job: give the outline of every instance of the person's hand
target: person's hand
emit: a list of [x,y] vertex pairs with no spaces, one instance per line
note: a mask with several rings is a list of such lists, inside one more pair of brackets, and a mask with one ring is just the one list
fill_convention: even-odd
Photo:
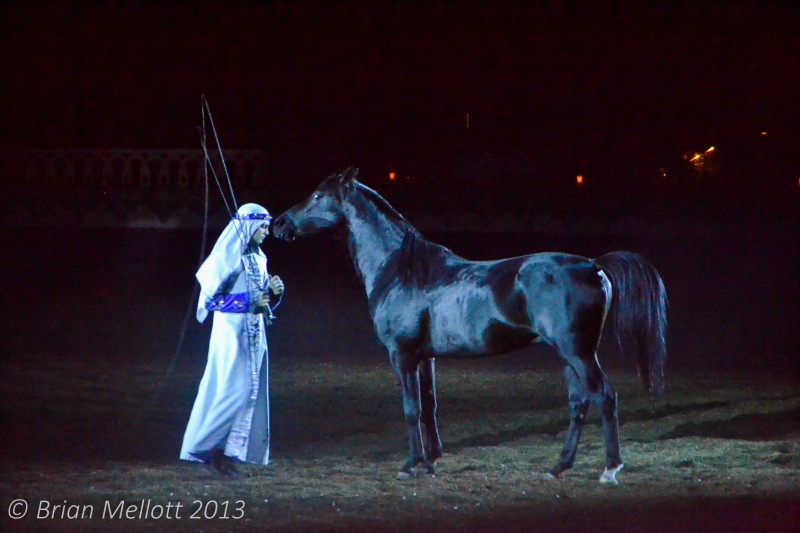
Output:
[[284,284],[282,280],[277,276],[271,276],[269,282],[269,287],[276,296],[280,296],[284,291]]
[[258,293],[255,303],[257,307],[266,308],[269,304],[270,299],[267,291]]

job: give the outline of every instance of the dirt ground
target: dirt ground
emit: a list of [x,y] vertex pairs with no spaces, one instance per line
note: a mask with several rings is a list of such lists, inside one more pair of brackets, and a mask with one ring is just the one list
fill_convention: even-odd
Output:
[[[567,421],[564,389],[558,373],[503,361],[439,362],[440,424],[446,453],[437,464],[437,474],[400,482],[395,475],[404,458],[405,444],[399,392],[386,362],[377,360],[372,364],[335,365],[329,362],[283,362],[272,365],[273,459],[267,467],[244,466],[250,478],[232,482],[218,479],[199,466],[175,460],[188,407],[202,367],[195,365],[172,374],[165,390],[161,367],[146,364],[122,372],[108,365],[101,382],[91,378],[97,370],[70,364],[37,368],[4,363],[3,374],[12,385],[3,391],[3,415],[7,423],[3,465],[1,489],[3,530],[138,530],[148,528],[178,530],[371,531],[450,531],[517,530],[585,531],[607,528],[629,531],[794,531],[800,523],[800,396],[796,384],[706,377],[672,379],[666,414],[654,415],[634,375],[612,375],[619,391],[622,444],[626,465],[615,488],[597,482],[603,463],[602,437],[596,413],[585,432],[574,469],[560,482],[543,476],[558,455]],[[10,519],[12,501],[26,500],[28,515],[18,520]]]
[[670,349],[665,413],[655,415],[631,364],[601,350],[601,360],[619,394],[622,447],[626,465],[615,488],[598,484],[604,456],[596,411],[592,410],[575,466],[562,481],[551,481],[543,476],[558,457],[567,423],[566,394],[554,355],[533,350],[475,361],[437,361],[441,431],[445,452],[434,475],[401,482],[395,477],[407,451],[400,393],[383,351],[372,335],[362,293],[343,242],[318,240],[286,246],[269,242],[270,269],[286,279],[287,297],[270,332],[272,454],[267,467],[243,467],[251,477],[234,483],[217,480],[201,467],[177,461],[182,435],[204,366],[209,329],[191,320],[191,290],[199,240],[197,232],[53,229],[33,228],[1,233],[13,260],[4,262],[1,351],[0,530],[357,531],[796,531],[800,522],[800,398],[797,356],[796,253],[787,255],[790,231],[773,242],[736,236],[726,239],[514,236],[443,241],[470,258],[503,257],[526,251],[558,249],[592,255],[615,249],[637,249],[659,266],[670,294]]

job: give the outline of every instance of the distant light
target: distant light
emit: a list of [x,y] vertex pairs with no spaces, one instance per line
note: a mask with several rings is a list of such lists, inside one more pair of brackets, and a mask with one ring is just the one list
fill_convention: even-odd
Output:
[[665,168],[660,168],[659,171],[661,177],[665,177],[667,176],[667,172],[666,172]]
[[581,175],[577,175],[576,178],[576,182],[579,186],[580,185],[583,183],[584,179],[585,178]]
[[394,181],[396,177],[395,172],[389,172],[389,179],[390,181]]
[[715,148],[716,147],[712,146],[706,150],[706,153],[709,153],[715,150]]
[[767,134],[767,131],[761,131],[761,135],[764,136],[768,135]]
[[470,114],[468,113],[465,114],[465,118],[464,125],[465,129],[469,129],[470,127]]
[[693,154],[695,155],[688,161],[692,162],[696,161],[702,157],[702,155],[698,153]]

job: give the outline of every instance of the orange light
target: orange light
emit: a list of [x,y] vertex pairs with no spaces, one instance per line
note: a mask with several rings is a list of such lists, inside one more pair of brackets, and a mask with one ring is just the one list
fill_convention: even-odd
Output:
[[389,179],[390,181],[394,181],[395,179],[395,172],[389,172]]
[[701,158],[702,157],[701,154],[696,153],[696,154],[688,161],[693,162]]
[[706,153],[709,153],[715,150],[715,148],[716,147],[712,146],[706,150]]
[[576,183],[579,185],[583,183],[584,179],[585,178],[581,175],[577,175],[579,176],[576,176]]
[[767,134],[767,131],[761,131],[761,135],[764,136],[768,135]]

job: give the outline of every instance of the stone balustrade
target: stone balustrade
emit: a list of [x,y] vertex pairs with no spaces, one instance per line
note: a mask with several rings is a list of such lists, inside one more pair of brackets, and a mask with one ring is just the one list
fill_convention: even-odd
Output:
[[[7,186],[29,187],[61,185],[86,188],[125,187],[185,187],[202,183],[204,179],[203,151],[199,149],[142,149],[120,148],[116,149],[46,149],[0,152],[0,171]],[[257,150],[229,150],[224,153],[228,172],[235,185],[259,185],[264,178],[264,152]],[[215,154],[211,154],[215,170],[222,179],[225,175],[219,159]]]
[[[0,151],[0,228],[68,226],[150,228],[195,228],[205,226],[203,150],[197,149],[118,149],[49,149]],[[642,231],[668,234],[717,228],[721,217],[727,224],[753,225],[768,211],[772,220],[785,220],[763,206],[753,206],[749,197],[732,220],[722,201],[716,211],[706,196],[676,198],[680,203],[674,205],[658,191],[602,189],[587,191],[545,188],[527,189],[525,194],[510,194],[500,185],[496,187],[456,187],[453,181],[435,184],[412,181],[409,187],[396,183],[378,187],[418,227],[425,232],[520,233],[630,234]],[[273,154],[258,150],[226,150],[224,156],[233,187],[240,201],[259,201],[278,212],[303,198],[310,189],[307,177],[316,171],[305,166],[329,166],[322,157],[305,157],[301,154]],[[208,225],[219,229],[228,221],[230,207],[222,201],[215,185],[211,185]],[[212,155],[213,166],[225,189],[225,174],[218,159]],[[677,224],[674,212],[682,213]],[[444,202],[443,191],[450,195]]]

